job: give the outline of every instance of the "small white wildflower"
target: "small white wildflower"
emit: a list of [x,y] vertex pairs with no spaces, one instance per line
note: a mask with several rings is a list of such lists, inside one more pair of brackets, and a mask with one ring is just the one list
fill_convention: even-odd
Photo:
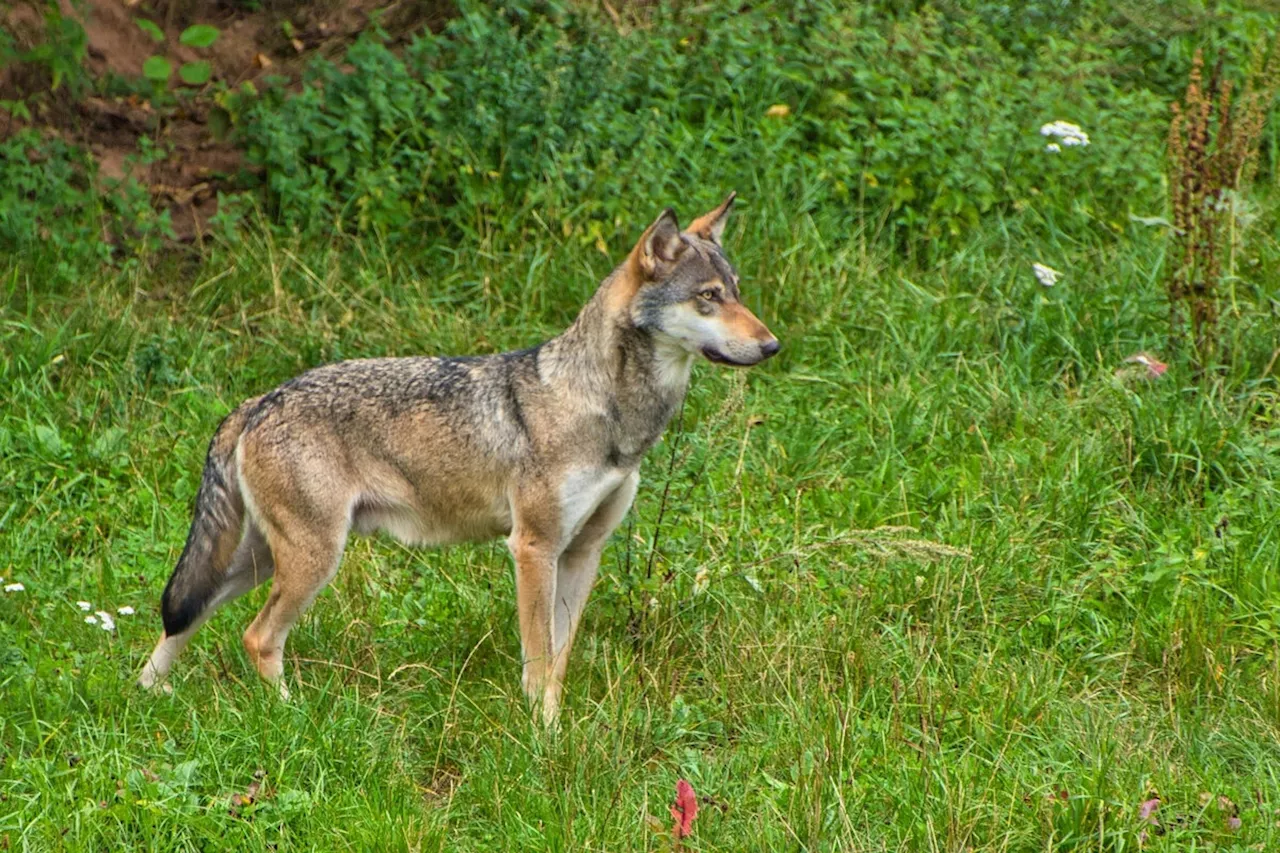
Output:
[[115,623],[111,614],[106,611],[99,610],[94,613],[99,619],[101,628],[106,631],[113,631],[115,628]]
[[1062,273],[1046,265],[1039,263],[1033,263],[1033,270],[1036,277],[1040,284],[1046,287],[1053,287]]
[[19,582],[6,584],[3,591],[8,592],[21,592],[25,590],[25,586]]
[[118,607],[117,614],[123,616],[127,616],[134,615],[135,611],[131,606],[127,606]]
[[1061,151],[1061,147],[1056,143],[1050,143],[1045,146],[1046,152],[1053,153],[1058,153]]
[[93,610],[93,605],[87,601],[81,600],[76,602],[76,606],[83,611],[87,612]]
[[90,615],[84,618],[85,624],[96,625],[98,621],[96,616]]
[[651,597],[649,600],[648,605],[650,609],[656,610],[659,605],[659,600],[655,597]]
[[1040,134],[1044,136],[1052,136],[1062,139],[1062,144],[1069,146],[1086,146],[1090,144],[1089,136],[1077,125],[1062,120],[1058,120],[1044,125],[1040,129]]

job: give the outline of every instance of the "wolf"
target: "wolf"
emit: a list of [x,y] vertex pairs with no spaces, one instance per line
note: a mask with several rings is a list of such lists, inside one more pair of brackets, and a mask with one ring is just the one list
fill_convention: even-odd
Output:
[[686,394],[693,362],[700,357],[720,365],[751,367],[779,352],[780,342],[741,301],[738,275],[720,243],[735,196],[681,229],[670,207],[661,213],[561,335],[531,349],[486,356],[357,359],[314,368],[237,407],[222,421],[210,443],[186,544],[162,595],[163,634],[137,680],[146,689],[161,685],[194,633],[220,606],[273,578],[266,603],[243,635],[243,645],[261,675],[287,695],[283,680],[285,639],[300,616],[335,575],[349,534],[383,531],[410,545],[443,545],[505,536],[514,561],[524,692],[545,724],[556,722],[572,643],[607,540],[629,509],[638,488],[640,461],[661,435]]

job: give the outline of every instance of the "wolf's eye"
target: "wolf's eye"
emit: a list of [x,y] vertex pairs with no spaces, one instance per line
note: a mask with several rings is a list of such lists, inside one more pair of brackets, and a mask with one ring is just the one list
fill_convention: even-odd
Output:
[[709,288],[702,291],[698,294],[701,299],[709,301],[716,301],[719,297],[719,291],[713,288]]

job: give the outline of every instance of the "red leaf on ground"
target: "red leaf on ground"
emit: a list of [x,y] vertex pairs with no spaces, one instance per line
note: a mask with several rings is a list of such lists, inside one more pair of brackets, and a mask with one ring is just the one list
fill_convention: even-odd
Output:
[[692,786],[685,779],[681,779],[677,782],[676,791],[676,801],[669,809],[676,822],[673,829],[674,838],[681,839],[686,837],[691,833],[693,821],[697,813],[697,798]]

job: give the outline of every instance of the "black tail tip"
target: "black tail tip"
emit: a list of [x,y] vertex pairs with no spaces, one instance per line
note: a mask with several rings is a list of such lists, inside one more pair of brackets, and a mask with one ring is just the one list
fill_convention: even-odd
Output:
[[201,597],[188,595],[175,602],[168,589],[162,599],[162,617],[165,634],[169,636],[174,636],[186,632],[196,620],[204,608],[205,602]]

